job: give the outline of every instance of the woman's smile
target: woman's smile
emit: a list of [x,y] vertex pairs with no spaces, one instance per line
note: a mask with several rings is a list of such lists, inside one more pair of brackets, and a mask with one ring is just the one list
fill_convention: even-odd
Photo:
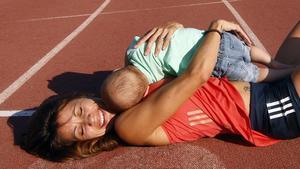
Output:
[[99,109],[99,115],[100,121],[99,119],[100,125],[100,127],[103,127],[104,125],[105,120],[104,116],[104,112]]
[[57,121],[60,127],[58,127],[58,131],[63,139],[68,141],[75,140],[86,140],[95,138],[101,136],[105,134],[106,128],[110,121],[114,115],[106,111],[100,107],[93,99],[87,98],[80,98],[71,101],[65,105],[59,113]]

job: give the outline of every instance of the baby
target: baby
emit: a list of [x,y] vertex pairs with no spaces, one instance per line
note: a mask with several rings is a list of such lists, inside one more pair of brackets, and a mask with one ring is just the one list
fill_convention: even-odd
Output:
[[[167,76],[177,76],[186,70],[193,56],[204,37],[205,31],[191,28],[183,28],[175,31],[168,47],[164,50],[160,52],[158,56],[154,56],[155,47],[153,46],[149,55],[145,57],[144,52],[146,47],[145,43],[136,48],[133,47],[138,41],[140,37],[135,37],[133,41],[127,50],[127,57],[129,64],[123,68],[114,71],[104,82],[101,89],[101,96],[113,112],[121,112],[137,104],[144,96],[147,90],[149,84],[156,82]],[[271,67],[282,68],[287,68],[288,66],[277,62],[271,59],[269,55],[255,46],[250,47],[233,34],[228,32],[224,32],[223,31],[216,65],[213,71],[213,76],[220,77],[226,76],[230,80],[240,80],[250,82],[260,82],[266,79],[268,74],[271,69],[267,68],[260,68],[251,62],[254,61]],[[276,75],[277,77],[287,73],[285,72]]]

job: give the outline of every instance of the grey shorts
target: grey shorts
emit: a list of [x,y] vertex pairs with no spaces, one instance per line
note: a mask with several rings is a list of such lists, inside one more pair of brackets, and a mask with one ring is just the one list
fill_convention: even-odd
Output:
[[231,33],[227,32],[223,32],[219,49],[216,66],[215,67],[213,72],[213,76],[220,77],[226,76],[230,80],[235,80],[251,82],[256,82],[258,77],[259,73],[258,67],[255,64],[251,63],[250,50],[250,49],[246,44]]

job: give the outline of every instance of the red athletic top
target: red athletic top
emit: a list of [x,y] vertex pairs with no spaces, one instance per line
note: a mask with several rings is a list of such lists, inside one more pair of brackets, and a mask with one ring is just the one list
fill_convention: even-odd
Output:
[[[217,78],[211,77],[204,85],[198,88],[194,95],[189,98],[167,121],[162,124],[162,127],[168,136],[170,143],[173,143],[196,140],[203,137],[213,137],[218,134],[223,133],[227,133],[240,134],[248,141],[257,146],[267,146],[276,143],[281,140],[276,140],[251,129],[250,122],[247,112],[242,99],[239,93],[229,81],[225,78]],[[151,93],[167,82],[162,80],[161,82],[151,85],[149,91]]]

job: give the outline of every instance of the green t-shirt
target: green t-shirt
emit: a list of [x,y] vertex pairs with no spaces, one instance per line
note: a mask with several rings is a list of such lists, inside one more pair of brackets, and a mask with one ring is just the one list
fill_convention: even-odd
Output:
[[160,52],[158,56],[154,56],[155,48],[155,44],[152,46],[150,54],[147,56],[144,55],[146,45],[145,43],[136,48],[132,47],[138,42],[139,38],[136,36],[127,50],[127,57],[128,61],[146,75],[150,84],[158,81],[162,79],[166,76],[177,76],[184,72],[188,66],[193,56],[201,42],[204,36],[204,30],[199,30],[191,28],[183,28],[175,31],[171,39],[169,46],[164,50]]

